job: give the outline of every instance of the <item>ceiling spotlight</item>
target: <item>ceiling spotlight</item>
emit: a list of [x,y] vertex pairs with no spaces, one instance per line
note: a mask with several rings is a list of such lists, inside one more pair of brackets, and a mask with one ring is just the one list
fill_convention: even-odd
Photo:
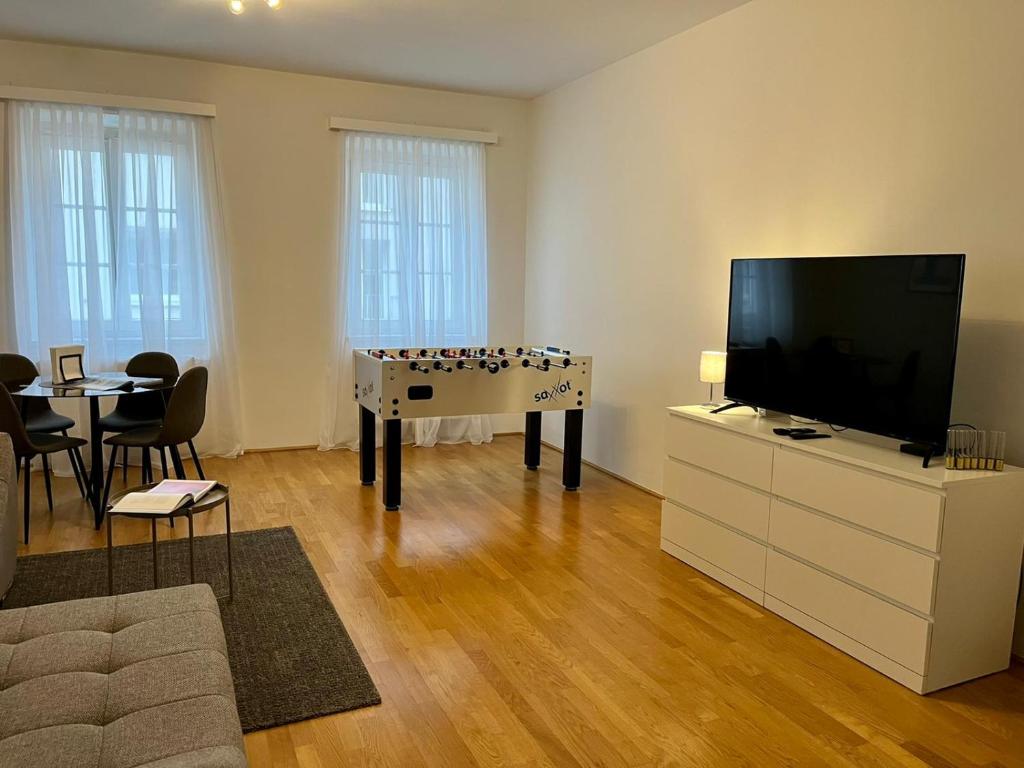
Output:
[[243,0],[229,0],[228,5],[230,12],[235,15],[239,15],[244,12],[245,8]]
[[265,0],[268,7],[273,10],[279,10],[283,4],[282,0]]

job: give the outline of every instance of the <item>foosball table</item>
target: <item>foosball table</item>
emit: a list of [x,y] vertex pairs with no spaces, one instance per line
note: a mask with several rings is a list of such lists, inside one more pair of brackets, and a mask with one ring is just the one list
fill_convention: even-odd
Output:
[[541,421],[544,411],[565,411],[562,482],[567,491],[576,491],[580,487],[583,410],[590,407],[592,368],[592,358],[553,347],[517,346],[509,347],[391,349],[361,349],[354,351],[354,396],[360,412],[360,480],[365,486],[374,484],[376,477],[376,417],[383,419],[383,502],[387,510],[397,510],[401,503],[401,452],[403,419],[525,412],[525,466],[533,471],[540,467]]

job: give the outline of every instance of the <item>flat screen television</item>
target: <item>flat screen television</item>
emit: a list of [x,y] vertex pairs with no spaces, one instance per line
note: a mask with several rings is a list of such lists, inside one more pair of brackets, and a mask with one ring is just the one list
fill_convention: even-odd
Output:
[[725,396],[735,402],[938,448],[943,447],[950,416],[965,262],[965,255],[878,256],[745,259],[732,260],[731,275]]

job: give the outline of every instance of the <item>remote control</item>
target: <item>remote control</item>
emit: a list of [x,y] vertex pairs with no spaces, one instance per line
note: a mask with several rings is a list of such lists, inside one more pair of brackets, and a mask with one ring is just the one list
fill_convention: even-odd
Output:
[[787,436],[797,434],[808,434],[813,433],[817,430],[810,428],[803,427],[799,428],[774,428],[773,431],[776,435]]
[[790,438],[794,440],[826,439],[831,438],[831,435],[821,433],[813,432],[811,433],[800,433],[790,434]]

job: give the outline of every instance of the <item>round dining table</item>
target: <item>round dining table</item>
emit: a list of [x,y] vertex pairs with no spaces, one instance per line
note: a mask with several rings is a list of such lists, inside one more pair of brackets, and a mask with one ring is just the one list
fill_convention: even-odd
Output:
[[89,380],[123,381],[122,387],[117,389],[88,389],[88,382],[83,386],[62,386],[42,377],[20,384],[12,382],[8,385],[12,395],[24,398],[88,399],[90,430],[89,436],[91,460],[87,481],[89,501],[94,511],[95,525],[98,531],[103,521],[102,497],[104,476],[102,436],[99,431],[98,422],[100,418],[100,400],[104,398],[126,396],[148,392],[161,391],[169,392],[175,386],[176,380],[130,376],[122,372],[103,372],[90,374]]

